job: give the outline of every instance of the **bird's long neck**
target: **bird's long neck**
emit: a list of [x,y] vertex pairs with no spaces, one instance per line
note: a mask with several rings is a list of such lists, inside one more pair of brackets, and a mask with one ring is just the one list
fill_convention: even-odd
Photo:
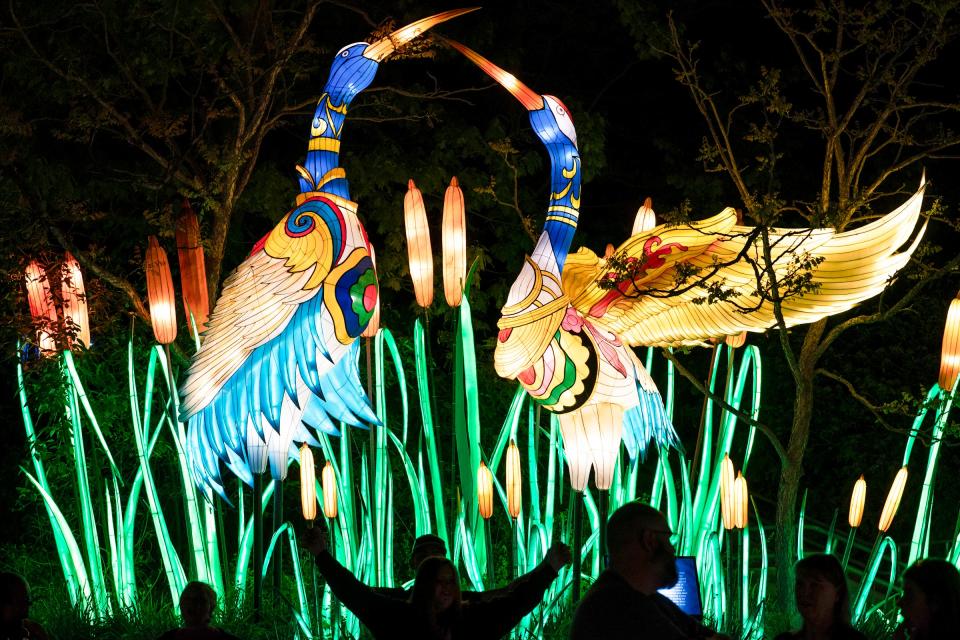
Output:
[[[579,154],[575,146],[567,142],[546,145],[551,161],[551,193],[543,232],[532,257],[536,260],[537,255],[549,250],[558,269],[558,275],[562,270],[578,223],[581,189],[581,167]],[[548,242],[550,247],[542,245]]]
[[349,186],[344,172],[339,163],[341,136],[349,102],[348,100],[338,101],[326,91],[318,102],[311,125],[311,134],[308,145],[308,150],[304,167],[310,176],[300,175],[300,184],[301,192],[322,191],[335,194],[349,200]]

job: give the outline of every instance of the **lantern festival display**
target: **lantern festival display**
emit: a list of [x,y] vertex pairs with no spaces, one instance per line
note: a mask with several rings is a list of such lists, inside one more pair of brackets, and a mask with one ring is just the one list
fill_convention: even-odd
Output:
[[744,529],[748,527],[749,511],[749,498],[748,487],[746,479],[742,476],[742,472],[738,472],[733,489],[733,501],[734,517],[733,524],[736,529]]
[[351,200],[339,155],[343,126],[352,100],[372,82],[379,65],[399,48],[437,24],[470,11],[463,9],[445,12],[410,24],[370,43],[360,42],[343,47],[335,57],[312,119],[305,163],[297,168],[300,190],[294,206],[254,247],[248,258],[225,280],[201,346],[182,385],[181,421],[189,421],[188,439],[196,480],[226,498],[218,462],[243,478],[250,475],[247,443],[251,423],[258,440],[265,442],[271,433],[282,437],[277,450],[270,455],[271,473],[279,480],[285,472],[290,443],[307,441],[310,430],[338,436],[338,422],[354,425],[379,423],[360,382],[357,367],[358,338],[369,324],[378,301],[378,286],[367,235],[357,216],[357,204]]
[[656,226],[656,216],[652,206],[652,199],[647,197],[642,205],[637,211],[631,232],[631,236],[648,231]]
[[[573,434],[573,415],[595,404],[617,403],[623,410],[622,438],[632,458],[651,442],[666,448],[676,443],[676,435],[666,416],[656,387],[628,346],[697,346],[714,337],[764,331],[776,324],[771,301],[760,297],[752,264],[734,257],[744,254],[762,265],[762,245],[751,228],[739,226],[735,209],[728,208],[713,217],[683,225],[660,225],[635,234],[613,251],[623,268],[615,269],[587,248],[569,254],[580,211],[580,159],[572,116],[561,100],[533,92],[513,76],[463,45],[446,40],[511,93],[528,110],[533,131],[543,143],[550,158],[551,185],[543,232],[512,286],[500,319],[494,361],[498,375],[516,380],[547,409],[561,414]],[[914,234],[921,210],[924,181],[917,192],[898,209],[862,227],[839,233],[832,229],[777,229],[769,236],[773,246],[790,247],[774,255],[770,267],[780,274],[788,274],[797,255],[812,254],[824,259],[810,271],[815,289],[782,305],[786,326],[808,323],[841,312],[880,292],[909,259],[922,237],[925,224],[904,251],[898,251]],[[677,296],[647,296],[645,290],[671,290],[680,267],[709,267],[708,275]],[[735,300],[695,306],[691,301],[707,297],[712,284],[736,290]],[[604,436],[595,420],[584,420],[586,432],[575,437],[597,451]],[[574,468],[572,447],[582,446],[564,438],[573,483],[583,474]],[[757,308],[749,313],[739,313],[742,307]]]

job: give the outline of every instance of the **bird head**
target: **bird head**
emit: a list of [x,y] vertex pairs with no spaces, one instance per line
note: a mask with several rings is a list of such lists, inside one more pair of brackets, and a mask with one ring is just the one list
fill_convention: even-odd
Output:
[[348,103],[371,83],[376,73],[379,63],[389,58],[401,47],[436,25],[469,12],[476,11],[476,7],[447,11],[419,20],[394,31],[386,36],[371,43],[359,42],[345,46],[338,52],[332,64],[328,81],[325,90],[337,105]]
[[535,132],[544,144],[548,146],[557,144],[577,146],[576,134],[571,113],[559,99],[550,95],[540,95],[528,88],[513,75],[499,67],[468,47],[458,42],[444,38],[445,42],[460,52],[473,62],[483,71],[510,92],[529,111],[531,123]]

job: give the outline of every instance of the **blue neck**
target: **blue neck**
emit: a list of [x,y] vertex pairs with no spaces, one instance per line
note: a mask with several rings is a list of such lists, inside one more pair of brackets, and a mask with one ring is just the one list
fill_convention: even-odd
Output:
[[564,138],[564,142],[551,143],[546,145],[551,161],[551,191],[544,230],[549,236],[556,261],[561,273],[578,223],[581,191],[581,166],[579,153],[574,145]]
[[359,43],[341,51],[333,63],[328,81],[320,98],[311,123],[311,135],[304,167],[311,176],[313,184],[301,175],[300,182],[301,192],[320,190],[350,199],[348,183],[339,164],[340,140],[348,108],[354,97],[371,84],[378,68],[377,63],[361,56],[366,45]]
[[304,167],[313,179],[313,185],[301,175],[299,180],[301,192],[322,191],[335,194],[349,200],[349,186],[345,177],[340,177],[341,172],[329,173],[339,168],[340,142],[347,111],[347,102],[338,104],[327,92],[320,97],[311,125],[311,135],[308,145],[308,150]]

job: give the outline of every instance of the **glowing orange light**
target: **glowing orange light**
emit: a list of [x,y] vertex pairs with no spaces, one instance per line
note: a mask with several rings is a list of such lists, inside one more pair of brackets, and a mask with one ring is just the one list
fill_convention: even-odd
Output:
[[426,213],[421,192],[411,178],[408,183],[408,191],[404,199],[404,215],[408,252],[409,266],[417,304],[425,308],[432,304],[434,292],[433,259]]
[[144,268],[146,273],[148,297],[150,309],[151,322],[156,340],[161,344],[168,344],[176,340],[177,330],[175,304],[175,294],[169,265],[165,251],[160,246],[155,236],[149,236]]
[[465,210],[464,197],[456,177],[453,177],[445,193],[443,213],[442,228],[443,278],[445,300],[450,307],[460,306],[466,271],[466,255]]

